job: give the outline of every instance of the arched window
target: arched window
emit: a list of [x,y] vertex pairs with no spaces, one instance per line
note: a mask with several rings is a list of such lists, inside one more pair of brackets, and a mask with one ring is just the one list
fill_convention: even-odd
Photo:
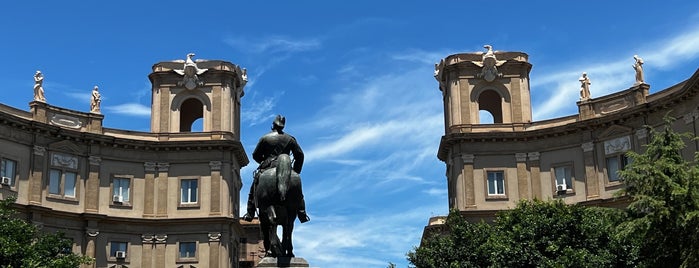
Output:
[[[197,119],[203,119],[203,110],[204,108],[202,102],[195,98],[190,98],[181,103],[180,110],[180,132],[192,132],[192,127]],[[204,124],[199,124],[197,125],[201,126]],[[203,127],[201,127],[201,131],[203,131]]]
[[[485,90],[479,95],[478,99],[479,111],[487,111],[491,115],[492,119],[492,123],[503,123],[502,106],[502,98],[496,91],[492,90]],[[486,122],[483,120],[479,120],[481,124]],[[479,112],[479,116],[483,114]]]

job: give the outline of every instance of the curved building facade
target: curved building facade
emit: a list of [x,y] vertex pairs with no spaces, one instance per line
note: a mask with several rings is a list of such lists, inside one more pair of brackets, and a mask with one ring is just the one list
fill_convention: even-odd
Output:
[[[240,140],[240,101],[246,81],[245,73],[237,65],[224,61],[192,61],[190,56],[187,61],[162,62],[155,64],[149,77],[152,85],[151,133],[105,128],[102,124],[104,117],[97,109],[87,113],[57,107],[40,100],[31,102],[29,112],[0,104],[0,156],[2,163],[2,183],[0,187],[0,197],[16,196],[19,209],[30,220],[48,231],[61,231],[74,241],[74,252],[94,257],[97,262],[87,267],[238,267],[240,242],[244,232],[238,218],[241,183],[240,169],[249,162]],[[198,119],[202,120],[203,132],[191,132],[192,124]]]
[[[547,120],[532,121],[531,94],[536,94],[529,88],[529,73],[532,67],[527,54],[519,52],[489,52],[484,53],[470,53],[450,55],[436,65],[435,74],[443,98],[445,134],[441,139],[437,157],[446,164],[449,207],[460,211],[468,220],[492,219],[496,211],[515,207],[517,201],[524,199],[562,199],[567,203],[581,203],[606,206],[624,206],[628,201],[614,197],[614,193],[624,186],[616,172],[630,162],[623,154],[629,150],[641,152],[650,139],[646,126],[657,127],[664,124],[663,116],[668,115],[678,119],[671,125],[676,131],[697,134],[699,129],[697,125],[699,97],[699,71],[683,82],[649,95],[649,84],[639,83],[610,95],[595,98],[583,97],[576,102],[579,114]],[[699,146],[695,140],[682,152],[686,159],[692,159]],[[479,118],[479,111],[487,111],[493,118],[493,123],[482,124]]]

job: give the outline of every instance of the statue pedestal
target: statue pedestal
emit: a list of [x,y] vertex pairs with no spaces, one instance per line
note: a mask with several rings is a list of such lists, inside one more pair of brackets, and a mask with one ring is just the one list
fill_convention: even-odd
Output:
[[293,257],[277,257],[279,258],[271,257],[265,257],[258,263],[257,267],[281,268],[286,267],[310,267],[308,263],[305,259],[301,258]]

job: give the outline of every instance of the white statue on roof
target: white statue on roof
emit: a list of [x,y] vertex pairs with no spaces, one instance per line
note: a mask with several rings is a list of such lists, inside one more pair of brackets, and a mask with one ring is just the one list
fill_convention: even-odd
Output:
[[497,60],[496,56],[493,50],[491,45],[484,45],[484,47],[487,51],[482,55],[482,61],[472,61],[472,63],[482,68],[482,72],[476,76],[484,79],[489,82],[494,81],[497,77],[501,77],[503,75],[497,71],[497,67],[503,65],[507,60]]
[[179,87],[180,86],[184,85],[184,87],[190,90],[194,89],[198,86],[202,85],[204,83],[199,80],[198,75],[201,75],[209,69],[199,69],[195,61],[191,58],[196,55],[193,53],[188,53],[182,70],[174,69],[173,71],[183,76],[182,81],[178,82]]

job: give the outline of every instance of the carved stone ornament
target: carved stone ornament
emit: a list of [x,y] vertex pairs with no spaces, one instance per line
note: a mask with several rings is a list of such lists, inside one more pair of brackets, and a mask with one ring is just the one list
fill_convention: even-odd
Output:
[[606,155],[624,152],[629,150],[631,141],[629,136],[625,136],[623,137],[618,138],[611,140],[609,140],[604,142],[605,153]]
[[208,237],[210,242],[215,242],[220,241],[221,235],[221,233],[219,232],[210,232],[212,233],[208,233]]
[[192,53],[187,54],[186,60],[182,63],[184,63],[183,69],[180,70],[176,69],[172,70],[176,73],[183,76],[183,78],[179,83],[178,81],[178,86],[184,86],[187,90],[192,90],[204,84],[200,81],[198,76],[202,74],[209,69],[199,69],[196,63],[192,58],[196,54]]
[[156,169],[156,163],[154,162],[145,162],[144,165],[145,171],[148,172],[154,172]]
[[161,162],[157,163],[158,172],[167,172],[169,169],[169,163],[165,162]]
[[648,131],[647,129],[643,128],[642,129],[638,129],[635,133],[636,137],[639,139],[645,139],[647,137]]
[[152,234],[143,234],[142,236],[141,234],[142,242],[143,243],[154,243],[155,241],[155,236]]
[[583,152],[589,152],[593,151],[594,147],[594,146],[593,142],[586,142],[581,145]]
[[35,145],[33,148],[33,153],[36,155],[40,156],[44,156],[45,152],[46,152],[46,148],[41,146]]
[[165,234],[156,234],[154,235],[155,239],[155,242],[158,243],[165,243],[167,239],[168,236]]
[[56,114],[51,117],[50,122],[52,125],[56,125],[74,129],[78,129],[82,127],[82,123],[79,118],[60,114]]
[[85,232],[88,237],[97,237],[99,234],[100,233],[98,229],[88,228]]
[[527,153],[516,153],[515,156],[517,162],[525,162],[527,159]]
[[471,154],[462,154],[459,156],[461,156],[463,163],[473,163],[475,158],[475,155]]
[[89,164],[95,166],[96,166],[100,165],[101,161],[101,157],[97,156],[89,156]]
[[532,153],[528,153],[529,160],[532,161],[538,161],[540,157],[540,153],[538,152],[530,152]]
[[487,51],[482,55],[482,61],[470,61],[474,64],[482,68],[482,72],[476,76],[482,78],[487,81],[490,82],[494,81],[497,77],[502,77],[502,73],[498,72],[497,67],[503,65],[507,60],[498,61],[496,57],[493,50],[491,45],[484,45]]
[[690,124],[696,120],[698,117],[699,119],[699,111],[696,111],[695,109],[695,111],[685,114],[683,118],[685,123],[686,124]]
[[210,161],[210,163],[209,164],[212,171],[219,171],[221,170],[222,162],[220,161]]
[[56,153],[54,153],[51,158],[51,164],[52,166],[56,166],[74,169],[78,169],[78,158],[74,156],[67,155]]

